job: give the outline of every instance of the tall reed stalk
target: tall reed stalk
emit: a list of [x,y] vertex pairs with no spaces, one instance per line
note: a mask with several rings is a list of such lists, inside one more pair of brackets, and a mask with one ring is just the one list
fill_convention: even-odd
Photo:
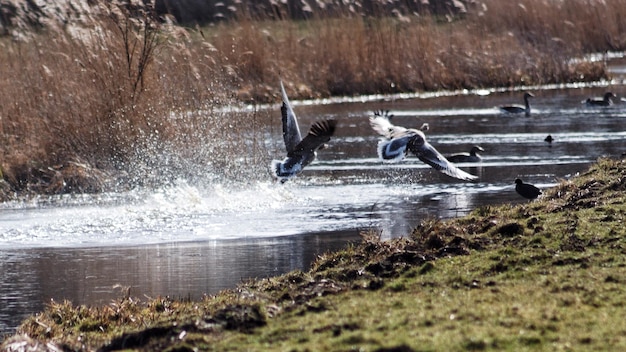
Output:
[[158,21],[150,11],[130,11],[124,6],[102,5],[100,15],[79,23],[52,24],[43,31],[32,31],[23,39],[0,38],[0,93],[5,100],[0,106],[0,171],[4,180],[0,184],[0,194],[28,191],[49,193],[99,191],[117,186],[130,187],[139,184],[159,184],[180,177],[194,178],[203,175],[244,180],[266,178],[271,151],[263,142],[269,137],[279,138],[277,110],[231,113],[225,107],[239,103],[279,102],[278,83],[280,78],[288,85],[292,98],[466,88],[497,87],[607,79],[603,63],[574,63],[569,59],[591,52],[626,49],[625,25],[626,0],[580,0],[562,1],[532,0],[508,1],[484,0],[483,7],[451,21],[431,16],[359,17],[352,14],[329,18],[313,15],[309,21],[277,21],[241,16],[240,21],[193,29]]

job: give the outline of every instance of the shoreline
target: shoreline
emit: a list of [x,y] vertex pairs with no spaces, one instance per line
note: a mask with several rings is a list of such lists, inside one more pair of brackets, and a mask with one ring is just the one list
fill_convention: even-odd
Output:
[[[341,350],[353,344],[367,349],[404,348],[462,349],[469,344],[491,349],[517,349],[530,344],[536,349],[567,345],[575,350],[626,346],[626,339],[617,335],[609,340],[598,338],[621,326],[619,312],[614,306],[626,289],[621,278],[626,269],[623,253],[626,247],[626,233],[621,223],[626,209],[626,160],[602,159],[581,174],[550,189],[539,200],[518,205],[489,206],[477,209],[467,216],[443,221],[426,220],[405,238],[379,241],[375,232],[361,233],[363,242],[338,252],[321,255],[308,271],[296,271],[277,277],[251,281],[198,301],[182,301],[161,297],[144,303],[128,295],[107,306],[97,307],[74,306],[68,302],[53,303],[43,312],[26,320],[16,335],[7,339],[1,347],[7,351],[18,344],[42,346],[46,344],[76,350],[110,350],[122,348],[140,351],[171,348],[200,349],[279,349],[324,346],[330,350]],[[519,324],[529,330],[526,337],[518,335]],[[601,315],[615,323],[598,324]],[[353,310],[352,304],[368,306],[365,310]],[[396,330],[392,337],[380,328]],[[406,313],[414,316],[402,325],[396,325],[407,318]],[[555,317],[546,321],[543,313]],[[594,291],[598,299],[587,295]],[[447,304],[435,303],[443,298]]]

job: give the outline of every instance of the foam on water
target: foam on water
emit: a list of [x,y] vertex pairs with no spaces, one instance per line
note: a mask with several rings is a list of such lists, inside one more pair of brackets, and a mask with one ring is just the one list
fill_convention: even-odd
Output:
[[241,221],[236,220],[250,213],[270,214],[287,206],[309,201],[295,196],[292,187],[277,187],[269,182],[257,183],[245,188],[216,184],[208,188],[201,188],[179,181],[176,185],[151,191],[139,190],[110,196],[107,202],[100,196],[84,196],[73,198],[69,202],[67,197],[39,197],[32,199],[5,203],[0,214],[0,246],[74,246],[143,244],[170,241],[204,240],[214,238],[228,238],[254,235],[254,228],[247,228],[245,232],[241,231]]
[[[69,201],[64,197],[55,197],[11,203],[0,212],[0,248],[46,247],[125,246],[171,242],[215,240],[254,237],[254,238],[297,234],[309,232],[375,227],[384,222],[393,222],[391,215],[399,210],[391,206],[422,197],[438,199],[449,194],[477,191],[480,186],[467,184],[458,185],[373,183],[367,184],[350,184],[322,177],[312,177],[310,181],[298,180],[284,184],[269,182],[258,182],[243,186],[217,184],[202,188],[181,181],[172,186],[150,191],[136,190],[125,194],[109,195],[107,202],[100,196],[82,197]],[[125,203],[121,199],[132,200]]]

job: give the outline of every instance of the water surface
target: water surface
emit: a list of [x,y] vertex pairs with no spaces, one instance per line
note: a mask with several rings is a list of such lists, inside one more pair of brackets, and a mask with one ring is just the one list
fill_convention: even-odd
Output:
[[[197,298],[229,288],[248,278],[276,275],[295,269],[306,269],[317,255],[359,240],[359,232],[371,229],[381,232],[383,238],[405,236],[423,219],[461,216],[482,205],[526,202],[514,192],[513,180],[519,177],[542,188],[549,187],[584,170],[599,157],[620,157],[626,150],[626,102],[605,108],[589,108],[580,103],[589,96],[600,96],[609,89],[621,97],[626,91],[619,81],[609,85],[597,84],[587,87],[546,87],[534,90],[533,112],[530,117],[503,115],[496,109],[497,105],[521,102],[522,92],[483,91],[421,96],[397,96],[355,99],[341,102],[323,101],[317,104],[294,102],[303,131],[318,117],[339,118],[339,126],[329,148],[320,152],[317,160],[295,180],[282,184],[267,180],[249,184],[194,184],[182,179],[172,186],[157,190],[137,190],[121,194],[73,195],[9,202],[0,205],[0,332],[11,332],[25,316],[41,310],[47,301],[68,299],[77,304],[105,304],[127,292],[139,297],[171,296]],[[425,122],[431,126],[426,138],[444,155],[469,150],[474,144],[484,147],[483,163],[458,165],[479,178],[477,182],[463,182],[442,175],[413,157],[400,164],[384,164],[376,158],[378,138],[370,129],[367,117],[377,109],[389,109],[395,115],[393,123],[408,127],[418,127]],[[282,158],[282,137],[277,133],[266,142],[277,158]],[[280,116],[276,106],[276,114],[276,131],[280,131]],[[543,141],[549,133],[554,139],[553,144]]]

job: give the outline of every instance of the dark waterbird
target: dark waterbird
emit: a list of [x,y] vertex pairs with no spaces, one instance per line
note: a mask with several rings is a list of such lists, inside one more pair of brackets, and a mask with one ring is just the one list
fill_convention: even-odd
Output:
[[464,153],[458,153],[451,155],[447,157],[448,161],[455,163],[468,162],[478,162],[482,161],[482,157],[477,152],[484,152],[483,148],[479,146],[473,146],[468,154],[467,152]]
[[530,104],[529,103],[529,99],[530,97],[534,97],[534,95],[528,92],[526,92],[523,96],[524,101],[524,105],[520,105],[518,104],[499,106],[499,108],[502,112],[516,114],[525,113],[526,116],[530,116],[531,112]]
[[283,161],[273,160],[271,165],[271,169],[275,177],[283,182],[295,176],[299,173],[316,158],[316,151],[323,148],[335,131],[337,121],[332,119],[327,119],[315,122],[311,127],[307,135],[302,139],[295,114],[285,91],[282,81],[280,83],[283,102],[281,108],[283,133],[283,137],[287,153],[287,157]]
[[550,135],[549,135],[543,140],[546,142],[551,144],[554,140],[554,138]]
[[617,97],[614,93],[610,92],[606,92],[602,98],[595,97],[593,98],[587,98],[583,103],[588,106],[609,106],[613,104],[613,102],[610,98],[617,98]]
[[422,161],[440,172],[449,176],[462,180],[474,180],[479,177],[470,174],[456,167],[427,142],[424,133],[417,129],[408,129],[400,126],[396,126],[391,123],[389,119],[390,115],[386,112],[377,111],[370,118],[370,124],[374,131],[385,138],[378,143],[378,155],[382,160],[390,162],[397,162],[403,160],[409,151],[418,157]]
[[515,181],[516,185],[515,189],[517,193],[521,195],[523,197],[529,199],[535,199],[542,193],[540,189],[533,185],[532,184],[524,183],[521,179],[517,178]]

